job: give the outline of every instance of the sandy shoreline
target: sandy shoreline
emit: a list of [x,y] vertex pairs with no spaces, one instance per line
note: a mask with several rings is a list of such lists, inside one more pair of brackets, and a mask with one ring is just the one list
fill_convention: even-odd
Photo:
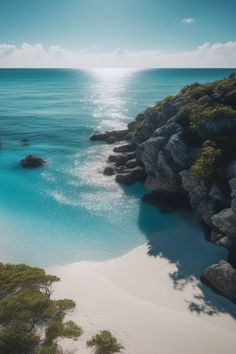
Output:
[[202,286],[194,276],[181,281],[176,284],[173,280],[173,276],[178,269],[177,265],[160,256],[153,257],[148,255],[148,247],[144,245],[137,248],[120,258],[104,262],[80,262],[63,266],[51,267],[46,270],[61,277],[61,281],[55,287],[53,297],[58,298],[68,297],[75,300],[78,308],[69,316],[84,328],[85,333],[80,341],[76,342],[63,341],[63,347],[70,353],[92,353],[85,345],[87,339],[101,329],[110,329],[125,346],[124,354],[211,354],[235,354],[235,338],[236,324],[234,306],[225,299]]

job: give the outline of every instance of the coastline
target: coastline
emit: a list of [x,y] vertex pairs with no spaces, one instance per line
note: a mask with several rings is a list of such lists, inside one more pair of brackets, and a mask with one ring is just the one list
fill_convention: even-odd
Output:
[[[235,350],[235,340],[236,320],[228,313],[219,310],[211,314],[209,301],[205,300],[200,281],[194,277],[190,279],[182,286],[176,288],[171,277],[177,270],[177,265],[160,255],[154,257],[148,255],[148,245],[142,245],[120,258],[102,262],[90,262],[84,261],[63,266],[48,267],[46,271],[60,277],[61,281],[54,286],[53,298],[62,298],[67,297],[73,299],[76,303],[77,307],[69,317],[83,327],[86,332],[78,342],[61,341],[66,353],[92,353],[86,346],[86,340],[100,329],[110,329],[125,347],[124,354],[156,354],[161,353],[174,354],[214,354],[221,353],[233,354]],[[189,303],[199,303],[200,312],[190,311]],[[219,299],[223,303],[229,304],[228,300],[211,292],[212,300]]]

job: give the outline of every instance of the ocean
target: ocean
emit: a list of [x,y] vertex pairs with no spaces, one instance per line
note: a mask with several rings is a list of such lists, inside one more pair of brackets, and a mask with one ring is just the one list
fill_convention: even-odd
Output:
[[[148,106],[169,95],[175,94],[185,85],[195,82],[205,82],[223,78],[229,75],[234,69],[153,69],[145,70],[111,69],[78,70],[66,69],[0,69],[0,138],[1,142],[0,159],[0,257],[1,261],[21,262],[42,266],[70,263],[83,260],[104,260],[121,256],[136,247],[151,240],[157,234],[181,228],[187,221],[179,213],[162,214],[156,209],[142,203],[141,198],[147,191],[141,183],[130,187],[123,187],[115,183],[113,177],[103,176],[102,171],[112,147],[103,143],[89,141],[89,136],[96,131],[110,130],[123,128]],[[42,168],[31,170],[19,167],[19,161],[29,154],[37,155],[47,160],[47,164]]]

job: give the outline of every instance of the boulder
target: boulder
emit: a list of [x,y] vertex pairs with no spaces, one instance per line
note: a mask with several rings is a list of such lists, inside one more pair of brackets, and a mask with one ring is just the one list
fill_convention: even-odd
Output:
[[42,166],[46,163],[46,161],[39,157],[33,156],[34,155],[29,155],[24,158],[26,159],[22,159],[20,162],[20,165],[25,168],[34,168]]
[[113,136],[108,136],[104,139],[107,144],[114,144],[116,141],[115,137]]
[[145,181],[145,180],[147,176],[147,175],[143,167],[139,166],[136,167],[130,170],[130,173],[132,177],[135,181],[141,181],[139,182]]
[[129,159],[129,157],[125,154],[118,154],[114,155],[110,155],[108,158],[108,159],[110,162],[114,162],[116,166],[121,166],[125,164]]
[[220,230],[228,236],[229,236],[232,238],[236,239],[236,214],[231,208],[227,208],[222,210],[218,213],[212,216],[211,220],[212,220],[213,225],[214,225]]
[[221,231],[217,228],[216,227],[212,227],[210,235],[210,238],[211,242],[216,243],[217,243],[222,239],[226,237],[226,235]]
[[131,185],[134,184],[135,181],[134,180],[130,173],[124,173],[120,174],[117,174],[116,177],[116,182],[127,185]]
[[201,277],[201,280],[215,291],[231,300],[232,302],[236,303],[236,269],[233,268],[231,264],[224,260],[220,260],[218,264],[211,265],[205,270]]
[[115,174],[115,170],[113,166],[106,166],[103,171],[103,174],[107,176],[111,176]]
[[138,166],[138,163],[136,159],[134,158],[135,159],[128,160],[125,164],[126,167],[129,168],[133,168]]
[[121,145],[114,147],[113,151],[119,153],[124,153],[131,152],[135,151],[136,147],[136,145],[132,143],[126,143],[128,144]]
[[105,133],[94,133],[94,134],[90,136],[90,140],[94,141],[98,141],[105,140],[107,136],[107,135],[106,131]]
[[190,202],[193,209],[197,210],[199,205],[203,200],[208,198],[209,191],[209,187],[204,179],[196,176],[190,171],[189,170],[185,170],[180,172],[180,175],[182,179],[182,185],[185,190],[189,193]]
[[96,133],[90,136],[90,140],[96,141],[100,141],[102,140],[110,144],[116,142],[114,141],[119,141],[126,140],[129,132],[128,128],[124,130],[117,130],[108,132],[100,133]]

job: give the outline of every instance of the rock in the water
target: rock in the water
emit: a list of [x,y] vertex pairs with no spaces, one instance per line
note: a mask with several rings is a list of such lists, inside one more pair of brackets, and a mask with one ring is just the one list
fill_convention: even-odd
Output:
[[130,170],[130,173],[132,177],[135,181],[145,181],[145,180],[147,176],[147,175],[144,168],[140,166],[138,166]]
[[223,260],[222,260],[217,264],[215,264],[208,267],[204,272],[201,277],[201,280],[205,283],[215,291],[228,298],[233,302],[236,303],[236,269],[233,268],[232,265],[227,262]]
[[136,145],[132,143],[130,143],[126,144],[117,146],[112,150],[115,152],[122,153],[131,152],[135,151],[136,147]]
[[117,154],[115,155],[110,155],[108,158],[108,159],[110,162],[114,162],[116,166],[121,166],[125,164],[129,159],[129,157],[127,155],[123,154]]
[[103,174],[107,176],[111,176],[114,175],[115,172],[114,167],[110,166],[106,166],[103,171]]
[[127,185],[131,185],[134,184],[134,180],[130,173],[123,173],[121,174],[117,174],[116,177],[116,182]]
[[34,155],[29,155],[20,161],[20,165],[25,168],[34,168],[42,166],[46,163],[46,161],[39,157],[33,156]]
[[115,137],[113,136],[108,136],[104,139],[107,144],[114,144],[116,141]]
[[135,159],[128,160],[125,164],[126,167],[129,168],[133,168],[138,166],[138,163],[136,159],[134,158]]
[[94,133],[94,134],[90,136],[90,140],[94,141],[98,141],[105,140],[107,136],[107,133]]
[[116,141],[128,140],[128,133],[129,133],[128,129],[124,129],[126,130],[119,130],[108,132],[100,133],[96,133],[91,136],[90,135],[90,140],[97,141],[102,141],[102,140],[110,144],[115,142]]

